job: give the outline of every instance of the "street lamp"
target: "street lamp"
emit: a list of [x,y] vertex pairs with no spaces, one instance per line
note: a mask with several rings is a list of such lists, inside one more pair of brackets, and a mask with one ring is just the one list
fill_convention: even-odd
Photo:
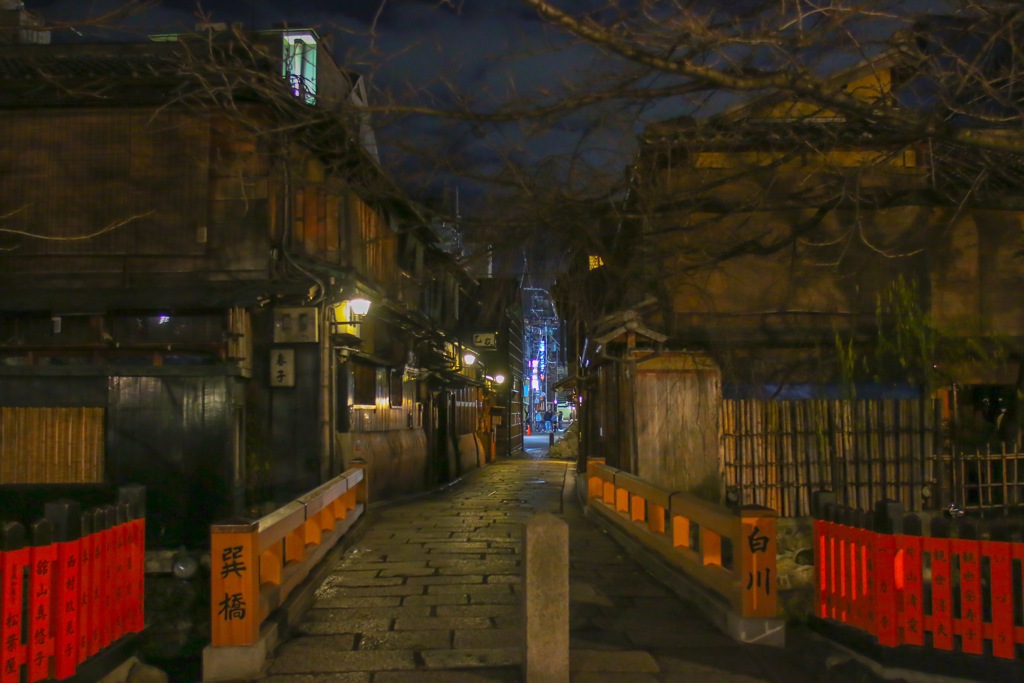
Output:
[[367,315],[371,305],[370,300],[362,297],[352,298],[348,303],[350,311],[353,316],[357,316],[352,319],[356,320]]
[[469,367],[475,364],[477,360],[477,355],[473,352],[469,350],[465,350],[463,354],[462,359],[465,367]]
[[333,307],[332,333],[359,336],[360,325],[372,306],[370,300],[364,297],[357,297],[352,299],[342,301]]

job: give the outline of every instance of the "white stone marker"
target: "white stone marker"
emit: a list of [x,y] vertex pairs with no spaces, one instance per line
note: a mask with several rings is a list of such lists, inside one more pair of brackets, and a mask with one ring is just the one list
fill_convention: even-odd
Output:
[[569,683],[569,549],[568,524],[550,513],[540,513],[527,520],[524,525],[523,542],[523,651],[522,664],[525,683]]

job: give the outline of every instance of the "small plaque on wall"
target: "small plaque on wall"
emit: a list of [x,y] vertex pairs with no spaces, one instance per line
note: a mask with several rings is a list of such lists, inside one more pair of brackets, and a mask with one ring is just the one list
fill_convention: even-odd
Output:
[[295,383],[295,376],[294,367],[295,365],[293,349],[271,349],[270,387],[294,387]]
[[314,307],[274,307],[274,343],[310,343],[317,342],[319,338],[318,334],[319,330],[318,309]]

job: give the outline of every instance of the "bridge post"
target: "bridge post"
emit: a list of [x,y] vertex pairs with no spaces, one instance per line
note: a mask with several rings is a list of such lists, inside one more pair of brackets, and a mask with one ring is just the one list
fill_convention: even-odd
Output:
[[569,562],[568,525],[550,513],[542,513],[532,516],[523,526],[523,649],[522,666],[525,683],[569,683]]
[[258,520],[239,519],[211,525],[211,644],[203,650],[203,681],[239,680],[258,677],[266,658],[280,639],[280,625],[288,623],[293,608],[313,593],[324,577],[316,573],[318,564],[364,513],[367,499],[365,463],[353,463],[350,469]]

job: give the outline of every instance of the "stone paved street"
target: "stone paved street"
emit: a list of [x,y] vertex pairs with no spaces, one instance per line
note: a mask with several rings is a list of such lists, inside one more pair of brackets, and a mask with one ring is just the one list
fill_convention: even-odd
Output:
[[615,543],[585,519],[574,492],[574,464],[561,461],[524,459],[496,463],[472,474],[445,491],[378,510],[362,538],[345,555],[319,589],[314,606],[268,664],[266,683],[471,683],[520,681],[519,589],[520,525],[531,515],[549,510],[570,524],[571,568],[571,666],[573,683],[737,683],[814,681],[817,676],[803,668],[806,661],[791,649],[738,645],[717,630],[625,555]]

